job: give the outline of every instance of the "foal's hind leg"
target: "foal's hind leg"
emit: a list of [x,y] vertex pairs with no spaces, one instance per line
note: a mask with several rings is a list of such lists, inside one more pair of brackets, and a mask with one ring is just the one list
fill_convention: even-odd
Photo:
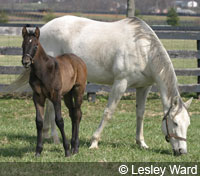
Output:
[[145,109],[145,106],[146,98],[150,89],[150,87],[145,87],[147,88],[140,88],[136,89],[136,112],[137,120],[136,137],[136,143],[141,147],[147,149],[148,147],[145,142],[144,140],[143,131],[143,117]]
[[65,150],[65,155],[66,157],[70,155],[69,148],[70,147],[65,135],[64,128],[64,121],[61,115],[61,96],[59,95],[54,95],[53,100],[52,98],[53,105],[54,103],[55,115],[55,120],[56,124],[58,127],[61,133],[63,142],[63,146]]
[[[71,146],[72,154],[78,153],[79,147],[79,127],[82,116],[81,108],[82,100],[83,100],[84,88],[80,86],[75,86],[72,90],[72,91],[68,93],[68,94],[64,96],[64,99],[65,103],[69,110],[69,114],[72,122],[72,131]],[[74,103],[73,101],[74,98]]]
[[121,79],[123,80],[116,80],[114,83],[110,94],[109,97],[108,103],[106,108],[105,108],[101,123],[100,124],[98,128],[93,135],[91,143],[90,149],[94,148],[98,148],[98,142],[100,138],[102,132],[109,119],[111,119],[111,117],[122,96],[126,90],[127,88],[127,80],[125,79]]

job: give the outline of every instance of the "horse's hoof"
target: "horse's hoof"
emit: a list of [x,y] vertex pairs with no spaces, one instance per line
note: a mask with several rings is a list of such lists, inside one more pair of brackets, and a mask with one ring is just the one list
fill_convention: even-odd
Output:
[[44,130],[44,128],[42,132],[43,134],[43,138],[45,139],[49,139],[51,137],[48,132],[48,130]]
[[36,153],[35,156],[36,157],[40,157],[41,154],[40,153]]
[[58,136],[53,136],[52,135],[54,144],[60,144],[60,141]]
[[144,149],[148,149],[149,148],[144,141],[140,141],[136,140],[136,142],[140,147],[140,148]]
[[93,142],[92,140],[91,147],[90,145],[89,149],[98,149],[98,141],[94,140]]

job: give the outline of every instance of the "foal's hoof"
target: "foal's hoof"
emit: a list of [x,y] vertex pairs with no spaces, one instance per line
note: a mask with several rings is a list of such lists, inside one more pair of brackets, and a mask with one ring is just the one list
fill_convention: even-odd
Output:
[[70,152],[68,151],[66,152],[65,153],[65,157],[69,157],[70,156]]
[[72,148],[71,151],[72,155],[78,154],[79,150],[77,149]]

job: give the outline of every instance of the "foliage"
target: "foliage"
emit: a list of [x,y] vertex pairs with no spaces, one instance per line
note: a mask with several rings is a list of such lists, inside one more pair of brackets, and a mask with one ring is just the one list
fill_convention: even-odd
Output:
[[135,16],[139,16],[141,14],[139,9],[135,9]]
[[8,17],[6,13],[2,11],[0,13],[0,23],[7,23],[8,21]]
[[55,17],[56,19],[56,15],[52,12],[51,11],[49,12],[43,17],[43,21],[48,22],[54,19]]
[[178,14],[177,14],[175,9],[173,8],[172,8],[168,11],[167,16],[167,24],[174,26],[178,26],[179,24],[179,19]]

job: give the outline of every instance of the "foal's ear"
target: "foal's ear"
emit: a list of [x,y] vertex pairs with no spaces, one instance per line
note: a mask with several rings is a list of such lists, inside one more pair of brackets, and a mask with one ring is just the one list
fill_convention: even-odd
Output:
[[27,31],[26,27],[24,26],[22,30],[22,34],[23,38],[25,37],[28,32]]
[[38,27],[36,27],[35,31],[35,35],[38,39],[40,35],[40,31]]

